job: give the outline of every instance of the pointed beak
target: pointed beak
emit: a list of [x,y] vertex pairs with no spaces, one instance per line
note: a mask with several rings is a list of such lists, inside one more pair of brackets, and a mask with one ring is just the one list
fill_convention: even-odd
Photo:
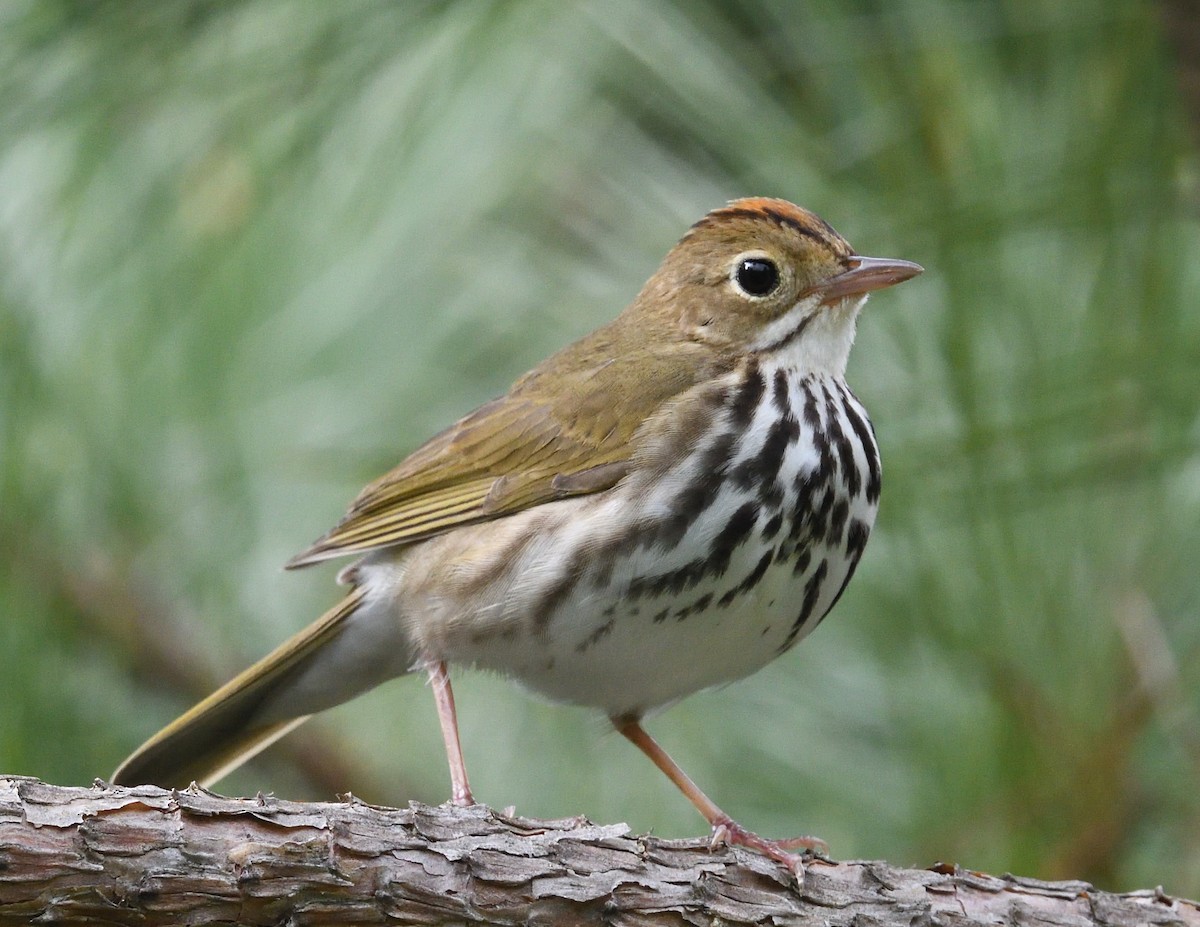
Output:
[[858,295],[889,287],[905,281],[923,272],[923,267],[915,263],[898,259],[875,258],[856,255],[846,259],[850,266],[847,270],[835,276],[819,287],[813,288],[823,293],[822,304],[831,304],[847,296]]

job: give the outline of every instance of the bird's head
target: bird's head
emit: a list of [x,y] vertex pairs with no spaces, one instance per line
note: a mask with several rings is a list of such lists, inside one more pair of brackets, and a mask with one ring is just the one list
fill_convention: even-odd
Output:
[[853,340],[857,315],[869,292],[897,284],[922,272],[921,266],[905,260],[861,257],[824,219],[785,200],[747,197],[713,211],[697,222],[670,252],[631,308],[634,312],[659,315],[658,321],[681,326],[688,339],[703,342],[723,352],[768,354],[803,371],[842,373]]

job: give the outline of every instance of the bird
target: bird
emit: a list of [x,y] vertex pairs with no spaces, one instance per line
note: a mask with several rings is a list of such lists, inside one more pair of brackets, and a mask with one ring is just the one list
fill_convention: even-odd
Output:
[[549,699],[598,709],[676,785],[708,821],[713,842],[745,847],[797,869],[796,850],[821,851],[819,838],[767,839],[741,826],[712,801],[645,730],[643,718],[693,693],[746,677],[789,651],[823,620],[853,576],[874,524],[881,491],[881,457],[867,412],[844,379],[860,311],[870,293],[913,278],[924,269],[911,261],[861,256],[817,214],[783,199],[750,196],[714,209],[688,229],[623,313],[519,377],[507,393],[463,416],[362,490],[339,523],[286,565],[294,569],[341,557],[356,557],[337,577],[349,591],[332,609],[146,741],[113,773],[114,784],[210,785],[307,719],[394,677],[423,672],[429,678],[446,750],[454,805],[474,804],[462,751],[448,666],[495,670]]

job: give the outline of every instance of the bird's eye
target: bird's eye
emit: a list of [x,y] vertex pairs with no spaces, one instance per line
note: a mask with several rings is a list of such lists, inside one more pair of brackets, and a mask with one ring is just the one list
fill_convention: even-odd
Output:
[[764,297],[769,295],[778,287],[780,278],[778,269],[775,263],[769,259],[758,257],[741,259],[734,268],[733,279],[737,287],[745,294],[752,297]]

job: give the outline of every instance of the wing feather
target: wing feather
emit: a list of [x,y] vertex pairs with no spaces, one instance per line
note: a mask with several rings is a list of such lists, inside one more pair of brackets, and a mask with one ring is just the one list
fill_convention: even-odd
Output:
[[[555,478],[627,460],[629,449],[612,442],[598,447],[573,439],[561,428],[553,428],[544,410],[528,402],[515,409],[501,399],[480,409],[425,445],[388,474],[366,488],[335,528],[287,564],[289,569],[337,556],[423,540],[458,526],[499,517],[533,505],[579,493],[555,484]],[[609,470],[609,480],[587,485],[589,493],[615,485],[624,471]]]
[[[623,478],[635,453],[634,442],[641,426],[663,403],[694,385],[711,367],[693,346],[675,344],[669,351],[661,341],[625,341],[618,328],[603,329],[570,347],[518,381],[508,394],[485,404],[421,446],[395,468],[363,489],[339,524],[286,565],[291,568],[378,548],[416,543],[460,526],[502,517],[556,499],[608,490]],[[648,383],[643,372],[649,369],[656,374]]]

